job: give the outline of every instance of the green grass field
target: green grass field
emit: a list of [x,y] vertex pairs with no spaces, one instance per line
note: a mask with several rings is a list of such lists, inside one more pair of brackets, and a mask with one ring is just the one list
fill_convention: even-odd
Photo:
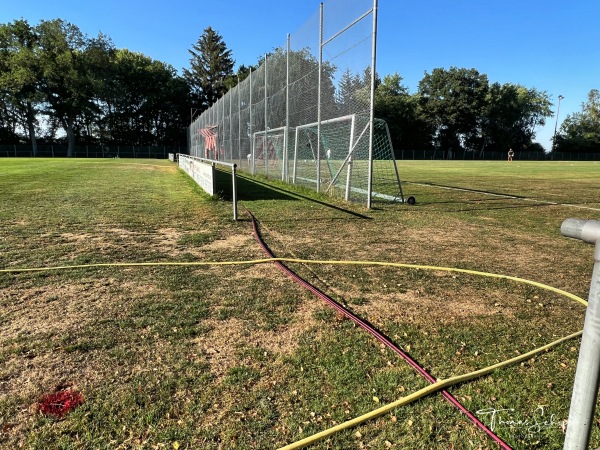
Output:
[[[270,265],[103,267],[25,273],[0,273],[0,448],[65,449],[275,449],[385,405],[428,385],[396,355]],[[570,217],[600,219],[600,168],[597,163],[539,162],[400,161],[404,194],[417,197],[416,206],[376,202],[372,211],[297,188],[243,175],[239,181],[240,204],[255,215],[266,243],[277,256],[303,259],[383,261],[459,268],[510,275],[547,284],[587,299],[593,260],[593,246],[560,236],[561,221]],[[151,160],[6,159],[0,159],[0,269],[107,263],[237,261],[264,258],[246,215],[234,224],[229,202],[207,196],[171,162]],[[502,361],[582,329],[584,306],[544,289],[505,280],[448,272],[386,267],[293,263],[291,268],[381,331],[439,379],[466,373]],[[448,390],[513,448],[562,449],[579,344],[576,338],[528,361]],[[316,449],[492,449],[498,446],[437,393],[311,446]],[[70,386],[84,394],[84,403],[61,420],[45,416],[37,408],[38,399],[60,386]],[[599,420],[594,421],[591,445],[600,446]]]

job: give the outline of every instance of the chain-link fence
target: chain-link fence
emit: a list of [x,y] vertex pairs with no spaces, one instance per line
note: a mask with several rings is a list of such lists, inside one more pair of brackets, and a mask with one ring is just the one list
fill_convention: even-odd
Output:
[[265,56],[260,66],[191,124],[189,132],[190,155],[236,163],[241,170],[309,187],[370,205],[373,198],[393,199],[402,198],[398,173],[386,123],[373,118],[373,101],[377,7],[377,0],[328,0],[294,35],[288,35],[286,45]]
[[[395,155],[398,160],[507,160],[508,152],[492,151],[475,152],[471,151],[455,152],[450,155],[442,150],[422,149],[403,149],[395,151]],[[516,161],[600,161],[600,152],[596,153],[570,152],[572,153],[556,152],[550,152],[522,150],[523,151],[516,151],[513,158]]]
[[[175,154],[185,150],[181,147],[153,146],[120,146],[116,145],[112,146],[96,145],[84,145],[82,146],[75,146],[73,150],[73,157],[82,158],[138,158],[161,159],[167,159],[170,152]],[[0,144],[0,157],[67,157],[68,150],[68,146],[59,144],[53,145],[42,144],[37,146],[37,151],[35,155],[31,144]]]

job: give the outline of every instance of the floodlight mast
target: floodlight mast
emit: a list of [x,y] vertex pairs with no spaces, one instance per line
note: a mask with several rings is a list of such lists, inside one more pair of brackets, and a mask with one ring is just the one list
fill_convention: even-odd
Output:
[[553,138],[552,147],[553,151],[555,149],[556,139],[557,130],[558,120],[560,109],[560,104],[564,97],[563,95],[559,95],[558,98],[558,104],[556,118],[554,133]]
[[566,433],[564,445],[564,450],[586,450],[588,447],[600,380],[600,220],[585,220],[572,218],[564,221],[561,227],[561,233],[565,236],[581,240],[587,243],[595,244],[594,257],[595,261],[592,276],[577,367],[575,377]]

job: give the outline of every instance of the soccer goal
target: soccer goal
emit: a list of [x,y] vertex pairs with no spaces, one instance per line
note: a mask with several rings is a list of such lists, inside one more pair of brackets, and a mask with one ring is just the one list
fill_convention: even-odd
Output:
[[287,157],[287,127],[280,127],[272,129],[256,132],[252,136],[252,143],[251,152],[247,156],[247,164],[252,174],[261,174],[267,177],[285,179],[285,166],[284,162]]
[[[291,183],[305,185],[314,189],[344,198],[349,201],[363,202],[369,194],[369,173],[370,169],[369,134],[370,126],[369,117],[354,114],[303,125],[295,127],[293,151]],[[375,118],[374,125],[372,179],[372,198],[390,201],[405,201],[402,190],[400,177],[394,156],[390,137],[386,122]]]

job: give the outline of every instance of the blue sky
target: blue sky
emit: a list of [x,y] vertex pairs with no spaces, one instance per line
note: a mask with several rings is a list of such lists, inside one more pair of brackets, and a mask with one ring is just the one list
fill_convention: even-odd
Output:
[[[425,73],[439,67],[448,68],[452,66],[477,69],[481,73],[487,74],[491,82],[510,82],[547,91],[556,108],[559,94],[565,96],[560,105],[559,126],[567,114],[579,111],[590,89],[600,89],[600,2],[596,0],[379,0],[379,14],[377,72],[382,75],[398,72],[411,92],[417,92],[418,83]],[[285,43],[287,33],[294,33],[308,20],[315,17],[319,8],[319,0],[223,0],[217,1],[195,0],[106,0],[91,2],[68,0],[0,0],[0,24],[24,17],[33,26],[43,19],[61,18],[76,25],[86,34],[95,35],[100,31],[111,37],[116,47],[137,51],[172,65],[179,71],[190,63],[188,51],[208,25],[221,33],[237,64],[255,64],[259,56]],[[546,127],[537,129],[537,140],[548,149],[556,121],[555,115],[547,119]]]

